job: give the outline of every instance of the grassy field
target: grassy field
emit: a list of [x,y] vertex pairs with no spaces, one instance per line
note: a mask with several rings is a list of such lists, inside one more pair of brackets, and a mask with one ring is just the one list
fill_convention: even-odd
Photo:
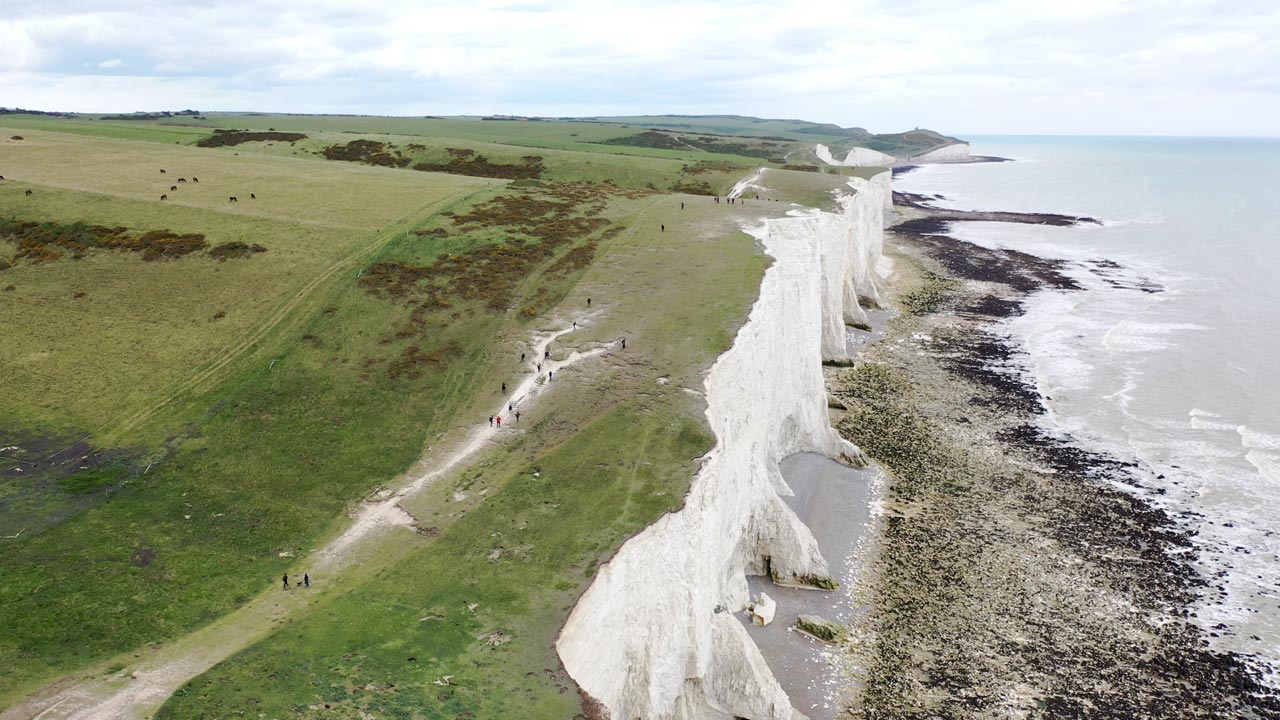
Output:
[[[10,255],[24,246],[0,235],[0,321],[13,330],[0,351],[0,541],[0,708],[67,673],[127,667],[134,653],[220,619],[276,584],[281,572],[305,573],[307,553],[346,526],[349,507],[414,467],[424,448],[484,420],[533,332],[590,309],[590,322],[552,348],[556,354],[625,336],[629,347],[562,374],[521,421],[521,432],[408,505],[432,531],[388,546],[349,576],[323,580],[334,588],[287,626],[190,684],[163,711],[169,717],[310,713],[313,705],[410,717],[413,706],[430,716],[572,715],[579,704],[550,647],[562,620],[597,565],[630,535],[680,503],[698,457],[711,446],[701,418],[701,373],[728,347],[754,296],[766,261],[740,226],[784,209],[784,203],[715,204],[709,197],[669,192],[711,154],[599,145],[567,135],[589,126],[602,138],[617,126],[429,120],[210,115],[209,124],[309,132],[308,139],[207,149],[192,146],[209,131],[200,127],[176,143],[153,133],[190,131],[149,122],[3,118],[0,151],[0,220],[203,234],[210,247],[230,242],[260,244],[266,251],[222,261],[202,252],[150,261],[107,245],[69,250],[47,263]],[[463,148],[499,164],[529,163],[528,143],[540,142],[541,179],[509,181],[320,159],[325,147],[374,138],[416,162],[445,162]],[[779,201],[819,199],[840,181],[837,176],[777,170]],[[752,170],[753,159],[725,156],[692,176],[720,193]],[[420,134],[417,123],[440,123],[439,135]]]
[[[125,443],[150,440],[124,425],[181,391],[199,390],[217,364],[253,349],[277,350],[273,329],[295,309],[325,296],[336,274],[355,271],[394,234],[469,195],[498,185],[487,180],[425,173],[406,174],[358,165],[307,163],[134,142],[92,140],[42,132],[4,143],[0,217],[203,233],[210,243],[251,240],[268,248],[256,257],[227,261],[196,257],[143,263],[136,255],[93,251],[80,260],[17,264],[0,274],[7,291],[0,306],[0,324],[25,331],[11,335],[0,352],[0,370],[24,381],[8,383],[0,399],[0,411],[5,417],[26,416],[60,432],[84,431]],[[183,176],[199,177],[174,191],[168,189]],[[234,192],[246,199],[233,205],[226,198]]]
[[[596,568],[627,537],[680,504],[700,457],[712,443],[701,419],[702,400],[685,389],[701,389],[701,375],[717,355],[727,349],[756,292],[764,261],[749,238],[736,232],[737,224],[757,218],[766,207],[729,208],[704,198],[666,197],[635,217],[626,231],[609,244],[564,303],[585,313],[587,296],[602,313],[595,323],[566,338],[564,349],[625,335],[629,350],[605,355],[598,364],[571,371],[554,394],[542,397],[528,414],[529,427],[477,465],[440,484],[408,507],[423,524],[441,529],[438,537],[413,537],[413,548],[376,572],[376,578],[320,606],[314,613],[222,664],[179,691],[160,713],[161,718],[223,717],[241,708],[276,716],[357,718],[361,711],[384,717],[569,717],[578,712],[579,701],[553,652],[553,642],[563,620]],[[451,685],[435,684],[448,674]]]

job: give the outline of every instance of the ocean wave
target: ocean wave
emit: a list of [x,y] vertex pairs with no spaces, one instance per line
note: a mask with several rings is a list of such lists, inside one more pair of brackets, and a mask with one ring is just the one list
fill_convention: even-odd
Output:
[[1103,347],[1110,352],[1151,352],[1163,350],[1171,347],[1171,343],[1160,338],[1181,331],[1206,330],[1206,326],[1187,323],[1147,323],[1130,320],[1122,320],[1111,327],[1103,336]]
[[1257,450],[1249,450],[1245,455],[1245,459],[1255,468],[1261,477],[1272,483],[1280,483],[1280,456]]
[[1145,215],[1132,218],[1112,219],[1101,219],[1102,227],[1120,227],[1134,225],[1159,225],[1166,222],[1166,218],[1158,214]]
[[1246,448],[1250,449],[1274,451],[1280,451],[1280,435],[1266,433],[1254,430],[1245,425],[1240,425],[1234,428],[1239,434],[1241,438],[1241,444]]

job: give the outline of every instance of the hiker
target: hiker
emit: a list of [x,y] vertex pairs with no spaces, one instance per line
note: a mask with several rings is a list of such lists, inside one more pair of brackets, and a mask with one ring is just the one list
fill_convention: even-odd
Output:
[[501,428],[501,424],[502,420],[500,416],[497,416],[496,419],[497,427]]
[[544,359],[550,360],[550,354],[549,350],[548,350],[544,352]]
[[525,361],[526,357],[526,353],[522,352],[520,358],[521,362]]
[[309,574],[304,574],[304,578],[303,583],[305,588],[309,588],[310,585]]
[[282,589],[287,590],[289,589],[288,580],[288,575],[286,574],[282,576]]
[[492,416],[489,416],[489,422],[490,426],[493,426],[494,424],[494,416],[490,415]]
[[513,410],[513,403],[509,402],[508,405],[508,407],[509,411]]
[[622,349],[626,349],[626,339],[622,337],[621,341],[621,345]]
[[590,307],[592,302],[592,299],[588,297],[586,303],[588,307]]
[[577,328],[577,323],[575,320],[572,325],[573,329],[576,330]]
[[685,203],[683,202],[681,202],[680,206],[682,211],[683,210],[685,209]]
[[542,363],[538,363],[536,367],[537,367],[537,371],[540,372],[542,368]]
[[665,226],[664,224],[660,224],[660,232],[665,232]]
[[501,390],[505,393],[507,390],[507,383],[503,382],[501,386]]
[[719,204],[720,200],[718,196],[716,196],[715,199],[716,204]]
[[554,371],[549,371],[548,376],[548,380],[550,380],[552,379],[554,375]]
[[515,418],[517,422],[519,421],[521,413],[517,411],[516,413],[515,411]]

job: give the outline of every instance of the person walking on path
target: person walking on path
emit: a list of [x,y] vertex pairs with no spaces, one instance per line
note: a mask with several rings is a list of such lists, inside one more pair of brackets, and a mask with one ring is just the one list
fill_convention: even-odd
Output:
[[494,416],[490,415],[492,416],[489,416],[489,420],[490,426],[493,426],[494,422]]
[[305,588],[309,588],[310,584],[309,575],[304,573],[304,578],[303,582]]
[[621,345],[622,349],[626,350],[626,341],[625,337],[621,339]]
[[282,589],[287,590],[289,589],[288,580],[288,575],[284,574],[282,577]]
[[544,351],[544,359],[550,359],[550,352],[551,351],[548,350]]
[[660,224],[660,232],[665,232],[665,226],[664,224]]
[[507,390],[507,383],[503,382],[501,386],[501,390],[505,393]]
[[590,307],[592,302],[592,298],[588,297],[586,303],[588,307]]
[[680,207],[681,211],[685,209],[685,203],[683,202],[681,202]]
[[520,418],[521,414],[518,410],[516,413],[515,411],[515,420],[518,422]]
[[520,359],[522,363],[524,361],[526,357],[526,353],[522,352],[521,355]]
[[508,407],[509,411],[513,410],[513,403],[509,402],[508,405]]
[[549,371],[548,376],[548,380],[549,380],[553,379],[554,375],[554,371]]
[[500,416],[497,416],[496,419],[497,427],[501,428],[501,424],[502,420]]

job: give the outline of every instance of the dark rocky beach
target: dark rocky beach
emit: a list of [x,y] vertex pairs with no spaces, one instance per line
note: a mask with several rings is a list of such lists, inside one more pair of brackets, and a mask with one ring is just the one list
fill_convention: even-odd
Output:
[[[830,374],[830,391],[848,409],[837,413],[838,429],[889,471],[881,542],[868,591],[872,610],[847,647],[851,675],[843,702],[851,718],[1280,718],[1280,695],[1262,681],[1262,668],[1251,656],[1213,651],[1194,617],[1196,602],[1212,581],[1195,571],[1193,537],[1179,520],[1127,490],[1150,477],[1142,467],[1087,451],[1045,431],[1043,402],[1024,366],[1022,351],[997,331],[996,322],[1022,313],[1027,298],[1043,289],[1085,293],[1071,277],[1065,261],[974,245],[946,235],[951,222],[1018,222],[1065,226],[1098,221],[1061,215],[941,210],[930,205],[933,197],[895,194],[901,220],[887,242],[897,268],[891,301],[900,311],[882,340],[864,348],[856,366]],[[1118,268],[1102,260],[1078,266],[1104,279]]]

